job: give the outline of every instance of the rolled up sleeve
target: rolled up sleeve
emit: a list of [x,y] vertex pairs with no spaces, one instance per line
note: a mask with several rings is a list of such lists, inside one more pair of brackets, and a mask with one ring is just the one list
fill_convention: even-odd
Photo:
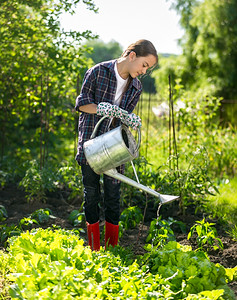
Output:
[[84,77],[83,84],[82,86],[80,95],[76,98],[76,103],[75,107],[76,111],[79,111],[79,107],[93,103],[95,103],[95,92],[96,78],[96,74],[95,70],[91,70],[89,69],[86,73]]

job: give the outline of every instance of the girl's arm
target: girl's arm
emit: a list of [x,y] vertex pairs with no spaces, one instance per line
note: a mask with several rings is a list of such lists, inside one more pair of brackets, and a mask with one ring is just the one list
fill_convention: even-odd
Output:
[[92,103],[90,104],[84,105],[79,107],[79,110],[86,113],[92,114],[96,114],[97,112],[97,104]]

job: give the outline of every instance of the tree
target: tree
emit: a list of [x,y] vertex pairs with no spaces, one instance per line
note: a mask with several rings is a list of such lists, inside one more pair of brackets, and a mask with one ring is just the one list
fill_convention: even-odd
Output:
[[[74,129],[74,117],[72,113],[73,104],[76,93],[76,80],[88,65],[83,55],[87,48],[81,46],[82,38],[95,38],[90,31],[81,32],[66,32],[60,28],[59,17],[64,10],[73,14],[75,6],[80,0],[62,0],[58,1],[48,0],[37,0],[33,1],[25,0],[2,1],[0,5],[0,95],[0,107],[1,143],[1,158],[11,154],[11,158],[19,160],[30,159],[35,156],[40,157],[41,165],[45,159],[49,144],[53,145],[55,149],[51,156],[55,155],[57,147],[68,136],[73,135]],[[83,1],[90,9],[97,11],[92,0]]]
[[237,80],[237,25],[236,21],[237,17],[237,0],[231,0],[226,1],[218,0],[206,0],[194,9],[191,24],[198,28],[199,33],[193,46],[193,55],[197,62],[198,69],[202,71],[199,77],[205,75],[206,80],[215,86],[216,93],[224,98],[231,99],[237,96],[237,88],[236,84]]
[[90,53],[86,53],[86,57],[91,58],[95,64],[99,63],[100,62],[118,58],[119,57],[120,57],[123,51],[121,45],[117,42],[113,40],[108,43],[106,43],[101,40],[90,40],[92,41],[87,41],[86,44],[91,49]]
[[237,26],[236,22],[237,14],[237,0],[229,0],[225,1],[219,0],[172,0],[172,4],[181,16],[180,24],[185,29],[185,33],[180,42],[183,48],[183,55],[185,59],[183,66],[184,72],[181,78],[183,83],[187,89],[192,89],[193,91],[202,90],[206,93],[231,99],[236,97],[237,93],[236,80],[237,82]]

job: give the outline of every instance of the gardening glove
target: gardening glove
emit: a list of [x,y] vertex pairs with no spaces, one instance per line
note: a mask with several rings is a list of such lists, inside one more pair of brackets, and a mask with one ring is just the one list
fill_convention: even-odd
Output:
[[134,129],[140,128],[142,126],[140,117],[133,113],[132,113],[128,115],[129,116],[125,118],[124,123],[125,124],[128,126],[132,127]]
[[98,104],[97,109],[97,114],[102,116],[115,117],[120,119],[122,123],[123,123],[128,126],[133,128],[134,129],[140,128],[141,126],[141,121],[140,117],[134,114],[135,113],[128,114],[128,112],[122,109],[116,105],[113,105],[109,103],[105,102],[102,102]]
[[120,119],[123,122],[124,119],[128,117],[128,112],[122,109],[116,105],[113,105],[109,103],[105,102],[102,102],[98,104],[97,109],[97,114],[101,116],[115,117]]

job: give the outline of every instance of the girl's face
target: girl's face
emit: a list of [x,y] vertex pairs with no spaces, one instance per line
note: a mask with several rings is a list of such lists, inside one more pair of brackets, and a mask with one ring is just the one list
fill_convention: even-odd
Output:
[[131,77],[134,78],[140,76],[138,75],[142,75],[146,74],[147,70],[153,66],[157,61],[156,62],[156,57],[151,54],[148,54],[150,55],[144,57],[144,56],[137,57],[135,52],[131,52],[129,55],[129,60],[128,71]]

